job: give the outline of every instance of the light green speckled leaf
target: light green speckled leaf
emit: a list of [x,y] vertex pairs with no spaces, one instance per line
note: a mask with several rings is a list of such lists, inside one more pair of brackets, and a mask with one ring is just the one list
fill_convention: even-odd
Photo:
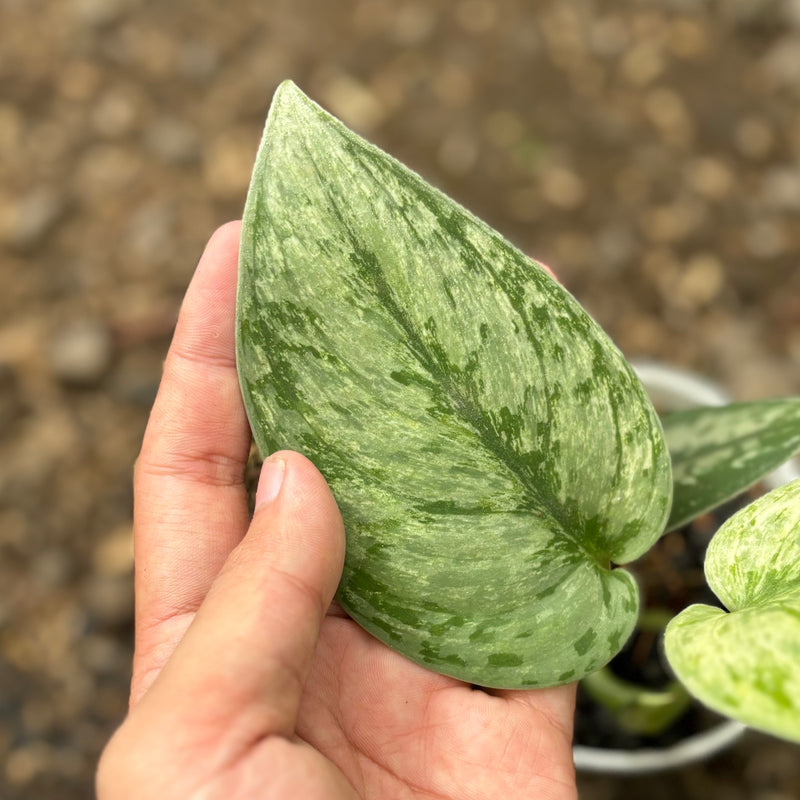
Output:
[[770,492],[727,521],[714,536],[707,552],[705,569],[708,583],[729,611],[702,605],[691,606],[670,622],[666,632],[666,652],[672,668],[691,692],[710,707],[754,727],[800,742],[800,479]]
[[673,502],[667,529],[672,530],[735,496],[766,476],[800,450],[800,398],[788,398],[692,409],[665,414],[661,418],[672,463],[674,487]]
[[645,551],[661,533],[670,500],[669,462],[658,421],[637,378],[604,334],[550,276],[477,219],[394,160],[358,137],[286,82],[278,89],[265,129],[244,214],[238,302],[238,360],[243,396],[261,452],[290,447],[308,455],[326,476],[341,508],[347,533],[346,563],[337,598],[352,617],[377,637],[419,663],[463,680],[494,687],[542,686],[574,680],[602,665],[621,647],[635,622],[638,600],[633,578],[609,562],[626,563]]

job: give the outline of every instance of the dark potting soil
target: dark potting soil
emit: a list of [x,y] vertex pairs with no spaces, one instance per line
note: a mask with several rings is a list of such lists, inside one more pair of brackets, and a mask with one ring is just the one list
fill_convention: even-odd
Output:
[[[721,603],[706,584],[703,568],[705,553],[711,538],[722,523],[762,493],[763,489],[756,487],[711,512],[701,516],[685,526],[663,536],[651,550],[628,568],[635,574],[640,589],[642,609],[664,611],[670,618],[691,604],[698,603],[721,607]],[[692,703],[684,714],[662,733],[654,736],[632,733],[620,728],[611,712],[592,699],[579,684],[575,725],[575,743],[589,746],[620,749],[657,748],[672,745],[692,734],[709,728],[722,717],[697,703]],[[663,651],[663,632],[637,628],[621,651],[610,663],[610,669],[618,677],[649,689],[665,689],[674,680]]]

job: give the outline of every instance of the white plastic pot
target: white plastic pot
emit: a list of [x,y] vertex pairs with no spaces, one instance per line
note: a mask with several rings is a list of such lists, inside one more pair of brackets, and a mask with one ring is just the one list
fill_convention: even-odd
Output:
[[[632,750],[611,749],[574,745],[573,750],[575,767],[578,771],[623,775],[645,774],[674,768],[704,760],[725,749],[735,742],[747,728],[737,721],[727,720],[708,730],[693,735],[670,747]],[[655,406],[661,411],[672,411],[695,407],[728,404],[731,399],[723,389],[713,383],[686,371],[651,362],[640,362],[633,365]],[[800,477],[800,466],[795,459],[786,463],[763,481],[769,490]]]

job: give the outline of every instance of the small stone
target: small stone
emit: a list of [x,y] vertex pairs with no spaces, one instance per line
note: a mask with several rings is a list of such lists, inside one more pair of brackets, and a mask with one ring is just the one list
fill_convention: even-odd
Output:
[[97,27],[105,26],[117,21],[127,9],[130,0],[72,0],[71,4],[74,12],[79,21],[86,26]]
[[586,198],[587,193],[584,181],[574,172],[564,167],[554,166],[545,169],[541,175],[540,182],[542,195],[549,204],[559,209],[566,210],[573,210],[582,205]]
[[783,0],[782,9],[782,15],[784,20],[794,29],[800,30],[800,0]]
[[640,222],[643,233],[651,242],[663,244],[681,242],[703,221],[703,208],[696,203],[686,202],[671,203],[650,208],[642,214]]
[[432,6],[424,2],[405,2],[394,12],[391,33],[392,38],[396,44],[407,47],[420,46],[429,40],[436,30],[437,22],[436,12]]
[[258,144],[255,131],[247,130],[229,130],[212,139],[203,152],[203,171],[205,184],[211,193],[218,198],[227,200],[243,196],[247,189]]
[[767,53],[764,57],[762,64],[763,69],[767,77],[777,86],[796,90],[800,84],[800,34],[791,34],[780,39]]
[[599,19],[592,25],[589,36],[589,46],[592,53],[600,58],[615,58],[624,52],[629,45],[630,35],[625,19],[618,15],[609,15]]
[[705,199],[719,201],[727,197],[733,189],[735,182],[734,172],[720,159],[713,157],[698,157],[689,162],[684,171],[684,179],[689,188]]
[[669,25],[668,40],[668,45],[671,53],[678,58],[685,60],[693,60],[706,55],[709,49],[709,36],[707,28],[697,20],[684,17],[675,20]]
[[134,562],[133,537],[133,530],[131,524],[123,524],[113,530],[97,544],[93,552],[92,561],[95,572],[100,575],[113,576],[124,576],[132,573]]
[[764,159],[772,149],[774,142],[774,133],[768,122],[760,116],[747,116],[736,123],[734,130],[734,143],[741,154],[751,159],[756,160]]
[[648,93],[644,99],[644,110],[649,120],[659,132],[665,143],[670,146],[683,147],[689,145],[695,133],[691,116],[681,96],[675,90],[665,87],[660,87]]
[[6,758],[4,767],[5,777],[10,786],[26,786],[43,773],[47,771],[52,760],[50,748],[45,742],[34,741],[20,746],[11,751]]
[[184,121],[168,115],[161,115],[147,129],[145,135],[145,144],[150,152],[166,164],[183,165],[193,163],[197,159],[199,152],[199,136],[196,129]]
[[663,73],[665,66],[664,59],[660,49],[651,42],[644,41],[637,44],[627,51],[622,58],[620,65],[622,77],[629,83],[635,86],[643,87],[653,82]]
[[781,165],[769,169],[763,177],[762,193],[766,205],[775,209],[791,212],[800,212],[800,169],[792,165]]
[[71,385],[90,386],[98,382],[105,373],[111,362],[113,348],[110,334],[106,326],[96,319],[77,319],[68,323],[54,335],[50,347],[49,359],[51,371],[61,382]]
[[384,121],[386,111],[381,101],[368,86],[355,78],[342,72],[336,72],[327,76],[320,92],[324,101],[334,114],[341,119],[349,126],[363,132],[372,131]]
[[184,76],[197,81],[209,80],[218,70],[220,61],[218,52],[212,45],[197,41],[192,41],[183,45],[178,54],[178,65],[181,72]]
[[598,266],[607,272],[619,272],[625,265],[631,261],[636,251],[636,237],[632,229],[628,226],[616,225],[602,229],[597,236],[594,243]]
[[103,94],[97,101],[91,111],[91,120],[95,131],[105,138],[120,138],[130,133],[142,115],[141,102],[137,92],[129,87],[114,87]]
[[785,252],[787,241],[783,228],[776,220],[765,219],[752,224],[745,232],[745,243],[750,253],[754,256],[761,259],[768,259],[776,257]]
[[0,240],[18,250],[26,252],[33,250],[42,244],[60,221],[66,208],[64,197],[55,188],[43,186],[32,190],[18,199],[4,197],[0,207]]
[[674,287],[674,304],[686,310],[694,311],[708,304],[718,297],[725,284],[725,276],[722,264],[715,255],[708,253],[701,253],[695,255],[689,260]]

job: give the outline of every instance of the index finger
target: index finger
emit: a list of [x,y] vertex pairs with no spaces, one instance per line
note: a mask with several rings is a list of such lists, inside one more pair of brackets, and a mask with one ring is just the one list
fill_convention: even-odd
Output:
[[244,479],[251,437],[241,399],[235,363],[235,307],[239,222],[221,227],[209,241],[185,296],[134,475],[134,521],[136,576],[136,646],[132,692],[133,702],[145,691],[177,645],[230,552],[243,537],[249,522]]

